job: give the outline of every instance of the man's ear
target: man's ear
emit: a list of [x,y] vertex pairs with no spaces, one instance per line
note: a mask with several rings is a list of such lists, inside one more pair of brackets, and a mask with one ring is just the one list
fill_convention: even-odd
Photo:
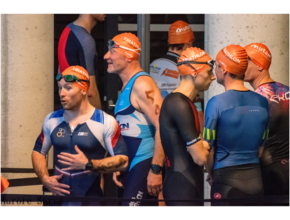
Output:
[[131,63],[132,61],[132,59],[125,56],[126,59],[128,63]]
[[229,72],[223,69],[222,70],[222,74],[225,75],[229,73]]
[[259,66],[258,67],[258,71],[261,72],[263,71],[263,68]]
[[193,72],[193,73],[189,75],[193,75],[191,76],[196,77],[198,73],[194,71]]

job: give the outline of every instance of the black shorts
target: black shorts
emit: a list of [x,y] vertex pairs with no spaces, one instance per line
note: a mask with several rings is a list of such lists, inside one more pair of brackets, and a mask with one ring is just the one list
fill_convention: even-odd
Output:
[[285,159],[268,165],[262,166],[261,167],[262,174],[264,187],[265,194],[266,196],[275,195],[289,195],[289,159]]
[[[167,170],[166,176],[164,181],[163,192],[163,196],[165,200],[186,200],[203,199],[203,188],[199,186],[199,189],[186,178],[182,173],[174,171],[169,171]],[[179,201],[165,201],[166,205],[169,206],[203,206],[203,201],[177,202]]]
[[260,203],[255,203],[248,200],[241,200],[243,199],[233,201],[223,202],[219,202],[219,199],[234,198],[250,197],[254,197],[263,196],[263,188],[262,177],[260,168],[259,164],[248,164],[246,165],[242,165],[222,168],[213,171],[213,183],[211,189],[211,199],[217,200],[216,202],[212,202],[211,206],[228,205],[233,205],[237,206],[246,205],[263,205]]
[[145,160],[140,162],[133,167],[129,172],[127,172],[123,178],[122,182],[125,188],[123,194],[123,198],[126,199],[147,199],[156,200],[154,201],[147,202],[143,201],[124,201],[122,202],[122,206],[158,206],[158,201],[157,197],[150,196],[147,190],[147,178],[150,168],[152,160],[152,158],[149,158]]

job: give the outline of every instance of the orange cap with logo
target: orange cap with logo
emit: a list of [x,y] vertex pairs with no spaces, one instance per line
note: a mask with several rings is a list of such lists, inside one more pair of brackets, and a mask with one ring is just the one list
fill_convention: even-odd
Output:
[[2,176],[1,177],[1,195],[6,189],[6,187],[7,189],[9,185],[9,181],[5,178]]
[[216,61],[220,64],[223,69],[233,74],[240,75],[244,75],[247,68],[248,62],[247,54],[245,49],[239,45],[229,45],[221,50],[217,55],[216,57]]
[[122,48],[118,48],[118,49],[123,55],[129,59],[136,60],[140,59],[139,58],[140,51],[141,47],[141,44],[137,36],[131,33],[123,33],[114,37],[112,40],[119,44],[121,46],[126,47],[130,49],[137,50],[135,51],[127,50]]
[[179,20],[170,25],[168,36],[168,43],[171,44],[175,44],[190,43],[190,42],[195,40],[194,34],[188,23],[187,23],[183,21]]
[[266,70],[269,70],[269,68],[271,64],[272,56],[268,48],[264,44],[260,43],[253,43],[244,47],[247,53],[250,58],[256,65],[261,67]]
[[[88,72],[83,67],[79,66],[70,66],[61,73],[63,75],[61,76],[69,75],[73,75],[77,77],[82,80],[90,80]],[[82,90],[87,91],[89,87],[89,83],[82,81],[78,81],[80,82],[73,82],[73,84]]]
[[[180,56],[178,62],[188,61],[192,61],[205,62],[212,60],[211,58],[206,52],[199,48],[194,47],[190,47],[183,51]],[[209,65],[207,64],[195,64],[187,63],[189,64],[185,64],[178,66],[178,70],[181,76],[182,75],[188,75],[193,73],[197,73],[201,72],[209,67]],[[194,68],[192,68],[187,65],[190,65]]]

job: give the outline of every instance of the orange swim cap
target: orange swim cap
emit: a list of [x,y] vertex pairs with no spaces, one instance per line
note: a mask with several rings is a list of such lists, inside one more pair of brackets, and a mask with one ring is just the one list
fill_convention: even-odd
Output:
[[8,189],[9,184],[8,180],[2,176],[1,177],[1,195],[6,189],[7,187]]
[[[199,48],[194,47],[190,47],[183,51],[180,56],[178,62],[189,61],[206,62],[212,60],[211,58],[206,52]],[[202,72],[204,70],[210,66],[207,64],[184,64],[177,67],[180,74],[181,75],[189,75],[189,74]],[[187,65],[190,65],[194,68],[192,68]]]
[[272,56],[268,48],[264,44],[260,43],[253,43],[244,47],[247,53],[250,58],[256,65],[261,67],[266,70],[269,70],[269,68],[271,64]]
[[246,50],[242,47],[238,45],[229,45],[221,50],[217,55],[216,58],[216,62],[217,62],[221,65],[223,69],[233,74],[240,75],[244,75],[247,68],[248,62]]
[[118,48],[123,55],[129,59],[136,60],[138,60],[141,49],[141,44],[137,36],[131,33],[123,33],[116,36],[112,39],[114,41],[121,46],[131,49],[136,50],[136,51],[127,50],[122,48]]
[[[80,66],[70,66],[61,73],[63,75],[61,76],[69,75],[73,75],[77,77],[82,80],[90,80],[88,72],[82,67]],[[73,82],[73,84],[82,90],[87,91],[89,87],[89,83],[82,81],[78,82]]]
[[193,31],[192,30],[188,24],[189,23],[187,23],[183,21],[179,20],[170,25],[168,36],[168,43],[170,44],[174,44],[189,43],[195,40]]

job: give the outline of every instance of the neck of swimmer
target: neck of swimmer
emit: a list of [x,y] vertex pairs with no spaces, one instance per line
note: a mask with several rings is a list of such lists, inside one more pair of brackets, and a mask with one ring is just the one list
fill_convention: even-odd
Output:
[[270,82],[274,82],[274,81],[270,76],[269,71],[265,70],[263,70],[254,80],[250,82],[251,86],[254,88],[255,91],[261,84],[269,83]]
[[225,91],[232,90],[244,91],[248,91],[249,89],[245,87],[244,82],[243,80],[232,79],[231,77],[227,75],[225,81],[224,79],[224,83]]
[[143,71],[141,67],[139,62],[136,60],[132,60],[130,64],[127,65],[125,69],[124,69],[119,73],[118,74],[121,79],[123,84],[122,89],[123,90],[132,77],[139,72]]
[[97,22],[93,17],[92,15],[88,14],[82,14],[78,17],[79,18],[72,23],[78,26],[80,26],[86,29],[89,34],[91,33],[91,31],[93,28],[97,23]]
[[168,49],[168,52],[172,52],[178,54],[180,56],[183,51],[183,50],[172,49]]
[[197,95],[199,91],[195,88],[195,86],[191,81],[187,80],[182,80],[181,79],[180,84],[172,93],[177,92],[181,93],[186,96],[192,101],[194,100],[194,99]]

